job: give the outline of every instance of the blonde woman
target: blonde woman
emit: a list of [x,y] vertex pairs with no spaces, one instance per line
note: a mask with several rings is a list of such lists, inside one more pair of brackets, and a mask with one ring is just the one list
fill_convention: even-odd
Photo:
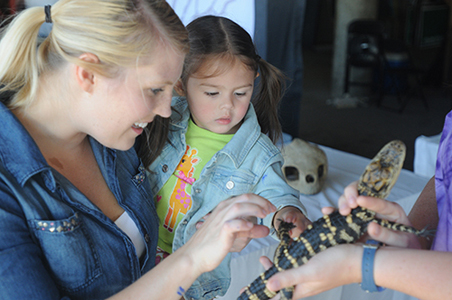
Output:
[[[25,10],[15,17],[5,31],[0,42],[0,80],[1,84],[0,137],[0,299],[104,299],[108,297],[122,299],[179,299],[198,276],[215,268],[232,248],[236,237],[260,237],[268,234],[268,228],[254,225],[242,218],[249,216],[264,217],[276,208],[263,198],[252,195],[242,195],[221,203],[189,242],[154,269],[158,222],[144,167],[133,146],[137,137],[145,133],[149,134],[144,140],[152,143],[154,157],[160,152],[162,142],[166,139],[164,130],[154,129],[155,137],[150,134],[154,119],[169,118],[172,88],[181,74],[183,61],[187,50],[187,34],[181,22],[165,1],[149,0],[60,0],[52,6],[34,7]],[[44,22],[53,25],[49,35],[43,40],[38,39],[38,32]]]

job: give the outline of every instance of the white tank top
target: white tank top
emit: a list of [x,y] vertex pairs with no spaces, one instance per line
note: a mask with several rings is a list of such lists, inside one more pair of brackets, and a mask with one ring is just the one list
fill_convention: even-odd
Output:
[[135,247],[136,252],[138,257],[140,257],[143,253],[145,248],[145,244],[143,239],[140,233],[138,228],[134,222],[126,211],[124,211],[124,212],[115,222],[115,223],[122,231],[128,235]]

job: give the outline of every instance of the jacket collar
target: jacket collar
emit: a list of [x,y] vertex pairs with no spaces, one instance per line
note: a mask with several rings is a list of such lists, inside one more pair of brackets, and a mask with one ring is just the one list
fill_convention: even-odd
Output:
[[[36,174],[43,172],[43,176],[47,178],[46,182],[47,186],[51,191],[55,191],[56,187],[56,181],[51,168],[48,164],[37,145],[33,139],[25,128],[11,111],[4,104],[0,102],[0,141],[2,142],[0,148],[0,161],[21,186],[24,186],[27,180]],[[117,152],[113,149],[109,149],[103,146],[94,139],[90,137],[90,142],[97,159],[99,159],[98,155],[109,155],[115,157]]]
[[[218,155],[223,154],[229,156],[237,169],[243,163],[249,152],[261,136],[261,129],[258,123],[255,111],[251,102],[248,111],[240,128],[228,144],[216,154]],[[173,112],[171,119],[171,125],[177,127],[178,130],[182,129],[185,133],[187,129],[190,115],[187,102],[185,97],[174,97],[172,105],[177,112]],[[242,145],[239,148],[238,145]]]
[[28,179],[35,174],[43,171],[47,173],[53,184],[55,184],[53,176],[50,168],[35,142],[14,114],[2,103],[0,103],[0,127],[2,128],[0,131],[0,139],[3,143],[0,147],[0,159],[7,170],[16,178],[17,182],[23,186]]
[[236,168],[239,168],[242,164],[251,150],[257,142],[261,135],[261,129],[258,123],[254,108],[251,102],[249,108],[242,124],[240,128],[231,140],[220,152],[230,157],[234,164]]

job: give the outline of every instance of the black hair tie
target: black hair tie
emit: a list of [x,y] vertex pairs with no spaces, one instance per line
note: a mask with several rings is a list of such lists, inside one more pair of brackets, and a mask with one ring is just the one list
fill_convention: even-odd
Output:
[[256,60],[256,62],[260,62],[261,58],[260,56],[256,54],[255,58]]
[[45,11],[45,22],[48,23],[52,23],[51,14],[51,5],[45,5],[44,9]]

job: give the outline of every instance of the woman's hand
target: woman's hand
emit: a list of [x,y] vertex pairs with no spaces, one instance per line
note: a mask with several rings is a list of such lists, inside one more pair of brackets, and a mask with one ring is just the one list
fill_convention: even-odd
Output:
[[[278,291],[283,288],[291,286],[295,287],[293,298],[297,299],[314,295],[342,285],[361,282],[361,262],[363,254],[363,247],[359,244],[346,244],[332,247],[315,255],[305,264],[300,267],[277,273],[268,280],[267,287],[273,291]],[[434,270],[432,274],[440,273],[439,269],[450,271],[446,257],[439,258],[437,253],[400,248],[384,247],[377,252],[375,263],[374,276],[376,284],[401,291],[423,299],[427,297],[426,291],[431,292],[431,288],[425,288],[425,274],[429,269]],[[339,212],[343,215],[349,214],[352,209],[360,206],[375,211],[377,218],[384,219],[406,225],[412,226],[405,212],[398,204],[382,199],[358,195],[357,185],[355,181],[347,187],[338,202]],[[407,233],[403,233],[384,228],[374,223],[369,223],[368,231],[371,238],[381,241],[389,245],[411,248],[419,248],[419,241],[415,235]],[[261,262],[267,269],[270,265],[270,260],[261,257]],[[327,215],[332,212],[333,208],[325,208],[321,211]],[[431,267],[435,262],[437,263],[437,267]],[[432,284],[439,282],[432,280]],[[434,295],[431,299],[438,299]]]
[[[273,291],[278,291],[285,287],[295,286],[293,299],[297,299],[310,296],[315,295],[342,285],[361,282],[361,262],[363,250],[362,245],[358,244],[348,244],[332,247],[316,255],[308,261],[305,265],[278,273],[271,277],[267,283],[267,287]],[[260,262],[267,268],[272,265],[268,258],[261,257]]]
[[259,196],[252,194],[244,194],[221,202],[212,212],[203,224],[186,244],[177,251],[182,250],[186,252],[187,257],[193,260],[194,267],[199,268],[200,274],[214,269],[234,247],[238,247],[235,243],[237,239],[241,240],[248,240],[252,238],[259,238],[268,235],[269,229],[265,226],[261,225],[257,225],[246,219],[250,217],[264,218],[268,214],[276,211],[275,206],[265,199]]
[[[239,252],[243,250],[253,238],[258,238],[267,236],[269,233],[269,228],[265,226],[254,226],[251,233],[249,232],[244,232],[238,233],[231,248],[229,252]],[[209,213],[203,217],[200,221],[196,223],[196,229],[200,228],[211,214]],[[257,223],[257,218],[253,216],[248,217],[242,218],[256,225]]]
[[[354,182],[345,188],[344,193],[340,198],[338,202],[339,211],[342,215],[346,215],[350,213],[351,209],[355,208],[359,206],[372,210],[376,212],[376,217],[380,219],[385,219],[394,222],[409,226],[412,226],[406,214],[403,209],[399,204],[382,199],[371,197],[358,195],[357,182]],[[413,234],[399,232],[388,229],[372,222],[368,227],[368,233],[371,238],[382,242],[388,245],[410,248],[420,248],[419,239]]]

